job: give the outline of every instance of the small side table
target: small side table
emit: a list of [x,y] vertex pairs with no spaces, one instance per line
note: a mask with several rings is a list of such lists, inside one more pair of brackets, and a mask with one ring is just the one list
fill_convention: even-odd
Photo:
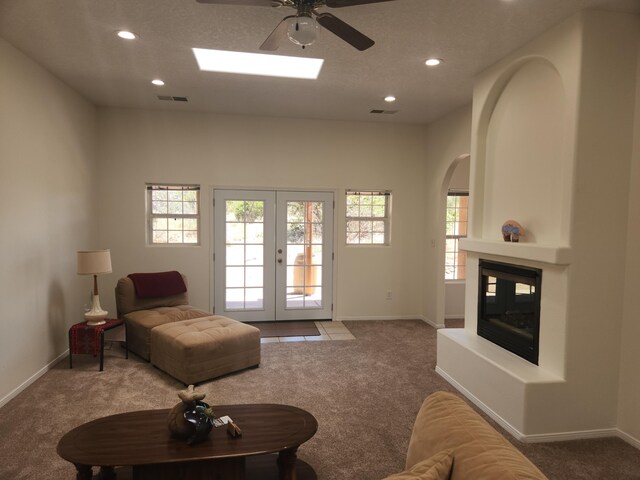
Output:
[[[104,332],[117,327],[123,325],[124,321],[120,319],[107,319],[105,324],[92,326],[84,322],[76,323],[70,328],[68,333],[69,343],[69,358],[70,370],[72,367],[72,358],[73,354],[90,354],[95,357],[100,353],[100,371],[103,371],[104,359]],[[126,340],[126,324],[125,327],[125,345],[126,357],[128,360],[128,346]]]

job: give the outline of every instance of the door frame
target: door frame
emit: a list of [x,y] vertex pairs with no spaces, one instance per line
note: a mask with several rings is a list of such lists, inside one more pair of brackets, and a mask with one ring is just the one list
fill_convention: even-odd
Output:
[[210,281],[209,296],[209,311],[215,312],[215,208],[214,204],[215,200],[214,196],[215,190],[262,191],[271,191],[324,192],[333,194],[333,231],[332,240],[333,244],[332,281],[331,289],[332,299],[331,320],[335,321],[338,309],[338,269],[339,248],[337,248],[338,230],[338,217],[340,213],[338,208],[339,190],[330,188],[286,187],[235,186],[223,185],[211,185],[208,189],[209,197],[208,208],[211,208],[205,220],[209,222],[209,277]]

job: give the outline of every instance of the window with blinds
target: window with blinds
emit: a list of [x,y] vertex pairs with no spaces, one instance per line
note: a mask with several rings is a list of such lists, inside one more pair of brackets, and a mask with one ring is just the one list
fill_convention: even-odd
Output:
[[350,245],[389,245],[390,231],[391,197],[391,191],[364,191],[346,190],[346,243]]
[[147,244],[152,245],[200,245],[200,185],[147,184],[146,188],[147,208]]
[[461,280],[465,279],[466,273],[466,252],[459,250],[459,239],[467,237],[468,215],[468,204],[469,196],[468,192],[459,192],[449,191],[447,196],[446,219],[446,237],[445,260],[445,280]]

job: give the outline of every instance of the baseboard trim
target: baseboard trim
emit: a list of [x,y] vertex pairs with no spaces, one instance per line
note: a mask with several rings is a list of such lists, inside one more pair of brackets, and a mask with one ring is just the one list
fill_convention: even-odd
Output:
[[588,430],[564,432],[558,432],[546,434],[524,434],[515,428],[488,406],[470,392],[437,365],[435,371],[469,400],[495,421],[510,434],[516,439],[524,443],[547,443],[574,440],[580,440],[613,437],[617,437],[628,443],[638,449],[640,449],[640,441],[617,428],[611,428]]
[[496,422],[511,435],[519,441],[525,441],[524,438],[526,436],[511,425],[498,414],[474,395],[438,366],[437,365],[435,371],[469,400],[479,408]]
[[619,437],[619,430],[615,428],[610,428],[608,429],[602,429],[553,433],[549,434],[540,434],[526,435],[520,440],[526,443],[544,443],[574,440],[594,439],[612,437]]
[[463,312],[459,314],[445,314],[445,320],[453,320],[464,319],[465,315],[465,312]]
[[640,450],[640,439],[638,439],[630,435],[619,429],[616,429],[617,432],[617,436],[635,448]]
[[425,317],[422,317],[421,320],[435,328],[435,329],[446,328],[446,325],[443,323],[437,323],[430,319]]
[[27,388],[48,371],[56,364],[61,361],[64,357],[68,356],[69,350],[67,349],[61,354],[43,367],[34,374],[24,382],[0,400],[0,408],[1,408]]

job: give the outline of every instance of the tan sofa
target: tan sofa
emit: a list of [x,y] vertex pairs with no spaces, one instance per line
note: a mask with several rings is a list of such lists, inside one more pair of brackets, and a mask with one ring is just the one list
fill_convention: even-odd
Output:
[[[133,282],[129,277],[124,277],[119,280],[115,289],[116,303],[118,318],[125,320],[128,349],[146,360],[150,360],[150,343],[151,331],[154,327],[168,323],[210,316],[210,312],[198,309],[189,305],[188,292],[157,298],[137,298]],[[185,285],[187,284],[186,276],[182,275]]]
[[[256,327],[189,306],[188,299],[186,277],[176,271],[153,274],[136,274],[137,278],[144,277],[140,292],[145,298],[141,298],[136,293],[134,282],[129,276],[120,279],[116,287],[117,316],[125,321],[128,347],[132,351],[167,373],[186,384],[195,384],[218,376],[259,365],[261,356],[260,331]],[[155,296],[160,292],[162,296]]]
[[436,392],[425,400],[416,418],[407,454],[405,471],[386,478],[387,480],[549,480],[529,460],[459,397],[447,392]]

